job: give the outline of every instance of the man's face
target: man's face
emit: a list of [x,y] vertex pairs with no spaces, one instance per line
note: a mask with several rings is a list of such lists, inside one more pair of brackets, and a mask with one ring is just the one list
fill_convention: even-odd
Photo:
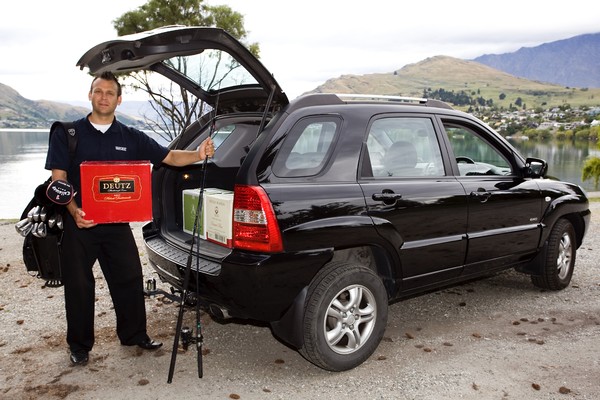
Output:
[[88,97],[92,104],[93,111],[98,114],[104,116],[109,116],[114,114],[116,108],[121,102],[121,98],[118,94],[118,88],[116,83],[110,80],[96,79],[93,83]]

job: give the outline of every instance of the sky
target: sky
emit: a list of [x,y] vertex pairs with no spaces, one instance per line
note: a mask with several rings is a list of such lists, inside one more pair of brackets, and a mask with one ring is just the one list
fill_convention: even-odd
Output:
[[[484,54],[501,54],[583,34],[600,32],[600,3],[587,0],[556,1],[506,0],[491,3],[467,0],[442,1],[362,0],[303,0],[299,1],[271,0],[204,0],[209,5],[227,5],[244,16],[244,26],[249,33],[247,41],[259,43],[261,61],[273,74],[290,99],[315,88],[329,79],[348,74],[358,75],[390,72],[433,56],[444,55],[464,59],[472,59]],[[96,44],[117,37],[111,21],[143,4],[147,0],[124,0],[105,2],[82,0],[21,0],[3,3],[0,19],[0,83],[10,86],[27,99],[71,102],[86,101],[90,82],[88,74],[75,66],[81,55]],[[138,99],[139,94],[125,93],[122,100]]]

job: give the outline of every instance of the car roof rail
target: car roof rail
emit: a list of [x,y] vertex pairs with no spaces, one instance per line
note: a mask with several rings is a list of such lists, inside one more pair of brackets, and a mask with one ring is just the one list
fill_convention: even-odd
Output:
[[427,99],[423,98],[410,97],[396,96],[386,95],[368,94],[364,94],[336,93],[337,96],[348,101],[361,101],[368,100],[379,101],[400,102],[426,104]]
[[394,102],[414,104],[419,104],[434,107],[452,109],[452,107],[443,101],[433,99],[399,96],[386,95],[366,94],[354,94],[336,93],[335,95],[341,99],[347,101],[365,101]]

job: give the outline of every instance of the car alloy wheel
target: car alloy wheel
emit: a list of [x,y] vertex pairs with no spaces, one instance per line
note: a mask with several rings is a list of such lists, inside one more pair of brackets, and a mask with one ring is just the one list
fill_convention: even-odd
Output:
[[329,304],[323,323],[324,335],[331,350],[339,354],[348,354],[356,351],[365,343],[369,340],[375,325],[377,314],[377,302],[374,296],[368,288],[360,285],[351,285],[341,290]]
[[308,289],[303,326],[304,343],[300,352],[307,360],[324,369],[332,371],[342,371],[351,369],[361,364],[372,355],[381,341],[387,323],[388,307],[388,296],[382,281],[376,272],[364,266],[342,262],[332,262],[326,266],[315,276]]

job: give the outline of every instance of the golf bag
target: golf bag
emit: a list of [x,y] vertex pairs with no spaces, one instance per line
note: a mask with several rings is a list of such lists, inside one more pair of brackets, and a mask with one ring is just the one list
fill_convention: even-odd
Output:
[[[18,233],[24,236],[23,251],[23,260],[28,272],[46,281],[46,286],[53,287],[62,287],[61,248],[63,229],[63,217],[66,210],[63,203],[50,197],[50,189],[57,190],[63,194],[61,183],[69,184],[63,181],[55,181],[59,184],[53,183],[51,177],[36,188],[34,195],[22,213],[20,221],[15,226]],[[50,131],[50,137],[58,124],[62,124],[67,135],[70,158],[73,158],[77,141],[73,124],[69,122],[55,122]],[[70,199],[68,195],[66,199],[61,198],[62,202]],[[74,195],[71,190],[70,196]],[[66,188],[66,193],[70,189]]]

